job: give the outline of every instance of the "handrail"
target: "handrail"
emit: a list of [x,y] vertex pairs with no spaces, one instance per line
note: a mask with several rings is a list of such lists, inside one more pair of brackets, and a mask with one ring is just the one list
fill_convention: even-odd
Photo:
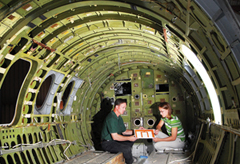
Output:
[[201,133],[202,135],[203,124],[201,124],[201,126],[198,136],[195,146],[195,148],[193,152],[192,162],[193,160],[194,162],[195,154],[197,149],[198,143],[200,139]]
[[236,129],[223,125],[215,124],[217,123],[209,122],[209,121],[198,118],[198,120],[204,123],[213,125],[214,126],[221,128],[223,130],[237,135],[240,136],[240,129]]

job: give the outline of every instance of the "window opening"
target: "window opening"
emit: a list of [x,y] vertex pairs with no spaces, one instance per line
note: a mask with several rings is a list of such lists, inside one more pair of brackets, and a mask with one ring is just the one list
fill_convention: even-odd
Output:
[[9,70],[3,82],[2,86],[0,90],[0,124],[9,124],[13,121],[16,111],[16,105],[18,98],[19,92],[20,94],[21,87],[29,71],[30,67],[30,62],[20,59],[14,63],[13,64]]
[[46,98],[48,93],[53,79],[52,75],[50,76],[49,76],[45,79],[40,88],[37,96],[36,102],[36,106],[38,109],[41,108]]
[[60,106],[60,110],[63,110],[65,108],[65,104],[66,105],[69,98],[69,96],[71,92],[73,85],[74,81],[73,81],[69,83],[63,94],[62,99]]

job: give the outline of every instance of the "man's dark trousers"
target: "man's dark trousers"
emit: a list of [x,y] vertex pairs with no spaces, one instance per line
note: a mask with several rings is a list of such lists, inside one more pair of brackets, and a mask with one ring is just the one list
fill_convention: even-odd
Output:
[[132,164],[133,162],[132,151],[132,147],[134,143],[135,142],[127,141],[117,141],[112,140],[108,141],[104,141],[102,142],[102,146],[103,150],[107,151],[111,153],[115,153],[122,152],[125,159],[125,162],[128,164]]

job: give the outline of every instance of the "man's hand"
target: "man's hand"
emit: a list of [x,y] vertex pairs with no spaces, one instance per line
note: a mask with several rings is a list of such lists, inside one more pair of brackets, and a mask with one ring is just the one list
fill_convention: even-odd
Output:
[[137,140],[138,138],[134,136],[129,136],[129,139],[128,140],[133,142]]
[[113,139],[113,140],[120,141],[132,141],[133,142],[137,140],[138,138],[133,135],[129,136],[126,136],[120,135],[116,133],[111,133],[111,135]]

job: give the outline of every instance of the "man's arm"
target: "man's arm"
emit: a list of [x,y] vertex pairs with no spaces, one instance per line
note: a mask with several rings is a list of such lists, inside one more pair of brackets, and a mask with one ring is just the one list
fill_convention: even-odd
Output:
[[[121,134],[125,135],[134,135],[134,130],[129,130],[127,129],[126,131]],[[145,130],[145,128],[143,127],[139,127],[140,130]]]
[[[111,135],[113,139],[113,140],[120,141],[136,141],[137,139],[134,135],[130,136],[124,136],[120,135],[117,133],[111,133]],[[128,131],[127,129],[125,132]],[[130,130],[128,130],[132,132],[131,133],[133,132]]]
[[121,134],[125,135],[133,135],[133,130],[129,130],[127,129],[126,131]]

